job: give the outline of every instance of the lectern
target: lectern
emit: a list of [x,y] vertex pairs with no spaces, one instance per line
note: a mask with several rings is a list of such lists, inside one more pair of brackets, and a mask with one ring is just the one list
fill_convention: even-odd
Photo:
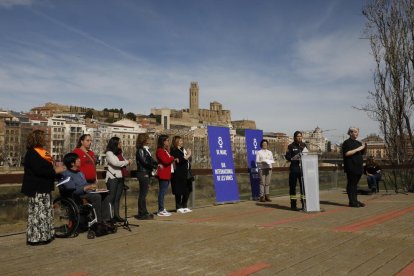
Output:
[[301,160],[301,166],[303,175],[303,179],[304,191],[306,199],[305,210],[307,212],[320,212],[319,186],[319,182],[318,159],[318,155],[311,153],[302,153]]

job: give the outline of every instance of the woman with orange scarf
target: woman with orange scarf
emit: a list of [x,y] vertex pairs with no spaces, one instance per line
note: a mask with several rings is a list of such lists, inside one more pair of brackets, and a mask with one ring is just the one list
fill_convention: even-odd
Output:
[[51,193],[54,189],[54,181],[57,175],[65,170],[65,166],[55,166],[52,156],[49,153],[44,147],[45,143],[44,138],[44,132],[40,130],[35,130],[28,136],[27,143],[27,150],[24,161],[24,177],[21,192],[29,197],[28,206],[27,245],[37,245],[46,244],[53,240],[54,236],[53,223],[52,200]]

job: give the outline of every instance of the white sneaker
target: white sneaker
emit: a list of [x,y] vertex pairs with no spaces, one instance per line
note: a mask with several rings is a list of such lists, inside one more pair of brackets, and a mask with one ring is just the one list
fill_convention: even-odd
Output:
[[180,208],[176,210],[177,213],[181,213],[182,214],[186,212],[184,208]]
[[172,214],[165,209],[163,211],[166,217],[167,216],[171,216]]
[[158,212],[157,215],[158,216],[163,216],[168,217],[166,216],[171,216],[171,213],[170,213],[164,209],[164,210]]
[[192,212],[192,210],[188,208],[184,208],[184,212],[187,213]]

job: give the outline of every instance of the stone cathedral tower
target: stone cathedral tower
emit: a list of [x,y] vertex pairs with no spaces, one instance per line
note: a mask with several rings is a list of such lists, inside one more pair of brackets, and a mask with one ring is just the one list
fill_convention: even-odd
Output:
[[194,116],[198,116],[199,106],[199,89],[198,82],[191,82],[189,92],[190,96],[189,94],[190,105],[189,107],[190,115]]

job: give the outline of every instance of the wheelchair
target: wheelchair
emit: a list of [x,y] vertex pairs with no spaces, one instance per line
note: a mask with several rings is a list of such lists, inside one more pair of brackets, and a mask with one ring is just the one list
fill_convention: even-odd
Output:
[[[87,239],[94,239],[98,234],[95,229],[97,218],[95,210],[91,204],[73,195],[73,190],[67,189],[59,186],[60,197],[53,200],[54,222],[55,237],[59,238],[76,237],[81,232],[87,231]],[[116,227],[110,231],[114,234],[117,230]]]

